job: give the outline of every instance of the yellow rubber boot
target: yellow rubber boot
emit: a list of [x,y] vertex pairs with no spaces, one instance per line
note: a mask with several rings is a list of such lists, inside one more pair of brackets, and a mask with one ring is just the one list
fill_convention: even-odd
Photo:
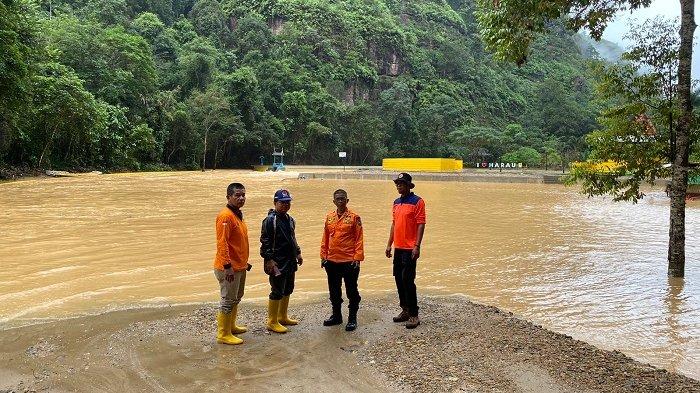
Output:
[[268,310],[267,329],[274,332],[279,333],[287,333],[287,328],[281,325],[278,321],[278,312],[280,304],[280,300],[269,300],[268,305]]
[[239,338],[234,336],[230,333],[231,329],[231,313],[227,314],[220,312],[217,315],[217,322],[218,326],[217,337],[217,342],[224,344],[233,345],[240,344],[244,341]]
[[289,295],[283,297],[280,301],[279,311],[278,316],[278,320],[281,325],[297,325],[299,321],[288,318],[288,313]]
[[247,327],[243,326],[240,326],[236,325],[237,314],[238,308],[238,304],[235,304],[232,309],[231,316],[231,334],[240,334],[244,333],[248,331]]

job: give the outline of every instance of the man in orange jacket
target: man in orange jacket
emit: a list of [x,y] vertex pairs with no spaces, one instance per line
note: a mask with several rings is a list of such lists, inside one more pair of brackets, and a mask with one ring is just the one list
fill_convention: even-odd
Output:
[[245,205],[246,193],[244,186],[239,183],[231,183],[227,189],[227,206],[221,210],[216,219],[217,250],[214,262],[214,273],[220,287],[220,307],[217,317],[218,330],[217,335],[217,342],[231,345],[240,344],[243,340],[233,335],[247,332],[247,328],[235,325],[238,309],[238,305],[244,293],[246,273],[250,266],[248,262],[249,252],[248,230],[241,209]]
[[394,181],[397,192],[401,195],[393,202],[393,218],[388,241],[385,253],[387,258],[392,258],[392,244],[394,248],[393,261],[393,274],[396,283],[400,306],[402,310],[400,314],[393,318],[393,322],[405,322],[405,327],[409,329],[416,328],[420,323],[418,315],[417,291],[415,283],[417,264],[426,223],[426,214],[425,201],[411,191],[415,186],[412,182],[412,177],[407,173],[400,173]]
[[333,202],[336,206],[336,210],[329,212],[326,217],[320,252],[321,260],[321,265],[327,273],[332,313],[331,317],[323,322],[323,326],[330,326],[337,325],[342,323],[341,305],[343,301],[341,291],[342,281],[345,281],[346,292],[349,302],[349,311],[348,322],[345,328],[346,331],[354,331],[357,326],[357,313],[361,299],[358,289],[358,280],[360,269],[360,262],[364,260],[363,239],[363,231],[360,216],[347,208],[348,199],[346,191],[339,189],[333,193]]

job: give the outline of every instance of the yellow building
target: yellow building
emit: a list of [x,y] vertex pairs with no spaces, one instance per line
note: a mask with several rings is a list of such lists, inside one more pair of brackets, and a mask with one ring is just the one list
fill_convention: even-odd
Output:
[[382,169],[386,171],[426,172],[461,172],[463,168],[463,160],[440,158],[384,158],[382,164]]
[[592,161],[575,162],[571,166],[577,169],[582,169],[590,172],[605,173],[609,173],[617,171],[618,169],[622,167],[622,164],[618,162],[609,160],[600,162]]

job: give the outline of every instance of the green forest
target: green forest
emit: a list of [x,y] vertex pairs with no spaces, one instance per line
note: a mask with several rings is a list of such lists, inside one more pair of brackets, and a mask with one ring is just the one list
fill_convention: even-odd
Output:
[[473,13],[474,0],[0,0],[0,166],[61,169],[142,170],[248,167],[276,149],[284,149],[288,164],[339,164],[338,151],[348,151],[347,164],[377,165],[383,157],[452,157],[465,159],[465,166],[478,161],[518,161],[530,166],[558,165],[585,155],[585,135],[596,128],[601,105],[595,98],[590,60],[580,54],[572,33],[559,24],[549,26],[551,32],[536,42],[527,63],[521,67],[497,61],[484,49]]

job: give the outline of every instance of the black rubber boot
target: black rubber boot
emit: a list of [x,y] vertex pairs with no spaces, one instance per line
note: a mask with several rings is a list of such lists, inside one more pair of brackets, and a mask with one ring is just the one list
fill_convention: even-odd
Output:
[[337,325],[342,324],[343,321],[340,306],[333,306],[333,313],[328,319],[324,320],[323,325],[326,326],[333,326]]
[[346,331],[354,331],[357,327],[357,320],[356,316],[357,314],[357,310],[349,310],[348,322],[345,328]]

